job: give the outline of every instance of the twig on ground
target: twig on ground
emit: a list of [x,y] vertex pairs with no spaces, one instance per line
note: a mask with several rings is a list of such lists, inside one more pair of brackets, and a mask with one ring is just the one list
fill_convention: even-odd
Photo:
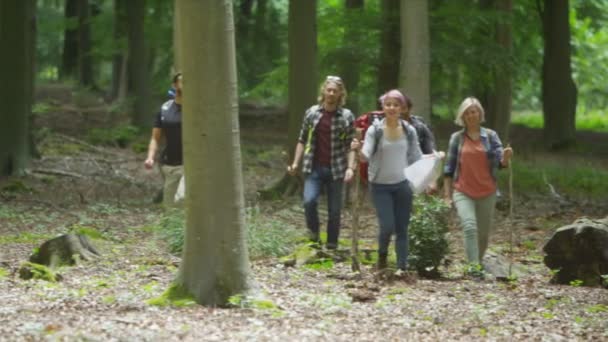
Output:
[[83,176],[83,175],[71,172],[61,170],[53,169],[46,169],[39,168],[35,169],[31,169],[30,171],[35,173],[48,174],[52,175],[70,177],[82,179],[86,178],[88,177]]

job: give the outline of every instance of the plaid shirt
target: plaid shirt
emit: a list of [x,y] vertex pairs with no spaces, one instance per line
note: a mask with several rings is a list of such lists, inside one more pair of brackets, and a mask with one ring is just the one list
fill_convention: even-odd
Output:
[[[492,176],[496,181],[497,175],[497,170],[502,167],[499,161],[502,159],[503,149],[502,144],[496,132],[487,128],[481,127],[480,132],[480,138],[487,155],[489,169]],[[446,161],[444,168],[444,175],[451,178],[455,181],[457,180],[459,171],[459,159],[464,140],[463,138],[465,130],[464,129],[457,132],[453,133],[450,139]]]
[[[331,127],[331,168],[333,179],[335,180],[343,178],[347,167],[347,157],[350,150],[350,144],[354,136],[354,128],[353,124],[355,119],[353,113],[348,109],[339,107],[336,113],[332,118]],[[313,163],[316,144],[316,136],[315,131],[322,115],[322,107],[317,104],[307,109],[302,125],[298,140],[305,145],[303,160],[303,173],[308,174],[312,172]]]

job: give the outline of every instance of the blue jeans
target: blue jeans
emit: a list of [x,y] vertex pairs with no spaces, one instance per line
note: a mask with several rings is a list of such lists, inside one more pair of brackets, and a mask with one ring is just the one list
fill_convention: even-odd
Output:
[[310,174],[306,176],[304,187],[303,202],[307,227],[314,236],[318,236],[319,230],[318,199],[320,195],[322,186],[326,186],[328,212],[327,233],[327,243],[337,246],[340,227],[340,223],[342,202],[342,194],[343,178],[333,180],[331,169],[327,167],[319,167],[315,166]]
[[397,267],[403,269],[407,269],[408,247],[408,228],[412,206],[413,194],[407,180],[402,182],[394,184],[378,184],[372,183],[370,187],[371,195],[374,206],[375,206],[379,224],[378,249],[379,254],[387,254],[392,234],[395,233],[396,237],[395,242],[395,248],[397,259]]

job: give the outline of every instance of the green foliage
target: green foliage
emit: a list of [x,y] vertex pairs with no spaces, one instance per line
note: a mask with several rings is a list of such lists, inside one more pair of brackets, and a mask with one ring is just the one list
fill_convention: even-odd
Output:
[[250,308],[258,310],[271,310],[269,311],[279,310],[276,304],[270,300],[250,297],[242,294],[237,294],[229,297],[228,302],[229,306],[241,308]]
[[53,235],[49,234],[36,233],[26,232],[21,233],[13,235],[0,235],[0,244],[17,243],[40,243],[40,242],[54,237]]
[[309,269],[314,270],[328,270],[333,268],[334,264],[334,263],[333,259],[323,258],[319,259],[318,259],[313,262],[305,264],[304,266]]
[[164,212],[161,218],[157,229],[163,240],[168,243],[170,252],[176,254],[181,253],[184,243],[185,219],[184,211],[180,209],[171,209]]
[[173,283],[161,296],[148,300],[147,304],[155,306],[159,306],[163,307],[168,306],[183,307],[195,305],[196,303],[195,297],[186,290],[183,286]]
[[[605,114],[605,110],[592,110],[585,112],[583,107],[579,105],[576,118],[576,130],[583,130],[603,132],[608,132],[608,115]],[[543,113],[536,111],[521,111],[519,112],[515,112],[510,123],[518,124],[532,128],[542,128],[544,125]]]
[[[22,278],[31,279],[37,279],[52,282],[57,282],[61,277],[50,268],[46,266],[30,262],[24,262],[20,269],[20,273],[22,274]],[[23,275],[29,273],[29,276],[23,277]]]
[[27,193],[33,191],[33,188],[30,187],[25,184],[22,180],[18,179],[11,179],[10,182],[2,187],[1,191],[3,192],[16,194],[14,193]]
[[584,282],[582,280],[576,279],[569,282],[569,284],[570,286],[577,287],[584,285]]
[[586,311],[593,314],[597,313],[608,312],[608,306],[604,304],[597,304],[587,308]]
[[247,242],[250,258],[255,259],[259,259],[267,257],[278,257],[286,255],[292,251],[301,235],[295,230],[293,226],[286,224],[285,222],[277,221],[262,214],[257,207],[252,208],[247,208],[246,214],[247,236]]
[[91,227],[83,226],[77,224],[77,225],[72,226],[70,230],[75,234],[82,235],[86,236],[93,239],[105,239],[105,236],[95,228]]
[[[573,164],[568,166],[568,172],[565,172],[562,164],[550,161],[528,160],[522,158],[512,163],[513,177],[513,189],[516,194],[549,194],[549,188],[547,183],[551,184],[560,195],[564,195],[576,198],[582,198],[603,199],[608,191],[608,171],[593,166],[580,163]],[[499,187],[505,194],[508,188],[508,173],[505,169],[504,171],[499,172]]]
[[422,275],[429,275],[438,274],[438,268],[441,262],[447,254],[449,250],[447,237],[448,231],[448,225],[449,207],[439,197],[429,196],[419,196],[415,198],[414,207],[414,211],[409,224],[409,263]]
[[0,267],[0,280],[1,280],[7,277],[9,273],[5,268]]
[[122,125],[111,128],[93,128],[88,132],[86,140],[92,144],[96,145],[117,146],[123,148],[127,146],[137,138],[140,132],[136,126],[128,125]]

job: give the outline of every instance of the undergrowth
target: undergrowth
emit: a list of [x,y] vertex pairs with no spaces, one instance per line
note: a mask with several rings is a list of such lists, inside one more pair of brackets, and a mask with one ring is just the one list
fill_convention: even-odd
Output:
[[[250,258],[255,259],[260,259],[268,257],[278,257],[286,255],[291,252],[301,237],[301,234],[288,224],[272,218],[271,216],[262,214],[258,207],[247,208],[246,213],[247,244]],[[181,253],[184,242],[185,218],[183,210],[179,209],[174,209],[167,212],[163,215],[157,228],[157,230],[163,239],[168,242],[171,253],[177,254]]]

